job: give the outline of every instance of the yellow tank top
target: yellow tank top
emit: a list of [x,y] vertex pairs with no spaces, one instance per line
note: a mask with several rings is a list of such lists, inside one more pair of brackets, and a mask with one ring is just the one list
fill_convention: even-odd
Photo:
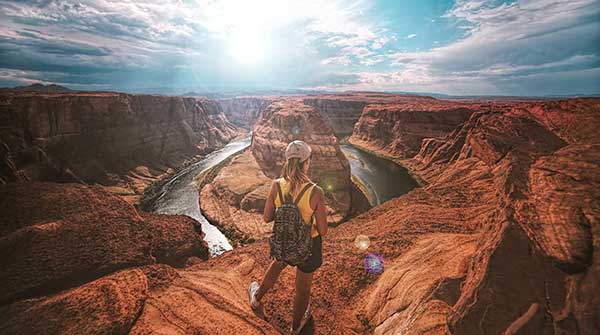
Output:
[[[311,225],[311,237],[316,237],[319,235],[318,231],[316,227],[316,222],[313,216],[313,210],[310,205],[310,196],[315,184],[314,184],[308,188],[300,200],[297,205],[300,211],[302,217],[305,223]],[[279,183],[282,193],[284,198],[289,191],[290,193],[291,184],[283,178],[280,178],[275,181]],[[280,199],[278,193],[275,198],[275,207],[277,208],[283,203],[284,199]],[[306,184],[306,183],[297,189],[299,193]],[[293,194],[292,196],[293,200],[297,194]]]

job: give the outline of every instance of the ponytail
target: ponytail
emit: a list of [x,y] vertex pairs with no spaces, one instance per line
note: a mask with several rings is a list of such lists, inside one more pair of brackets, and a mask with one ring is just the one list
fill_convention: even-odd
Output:
[[299,161],[299,158],[294,158],[287,159],[284,165],[282,171],[282,177],[287,181],[291,183],[291,187],[290,192],[295,192],[300,185],[307,182],[311,182],[309,178],[306,174],[304,170],[304,166],[308,161],[308,159],[302,162]]

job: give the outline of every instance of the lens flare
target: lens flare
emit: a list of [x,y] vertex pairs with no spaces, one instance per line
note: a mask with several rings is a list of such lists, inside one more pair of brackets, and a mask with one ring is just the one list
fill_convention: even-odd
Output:
[[298,135],[300,132],[300,127],[298,125],[294,125],[291,130],[293,131],[291,132],[295,135]]
[[368,236],[364,235],[357,235],[354,242],[356,247],[360,250],[362,251],[367,250],[370,245],[370,240]]
[[368,273],[374,274],[378,274],[384,271],[384,262],[383,258],[380,254],[376,253],[369,253],[366,257],[364,262],[365,264],[365,268]]

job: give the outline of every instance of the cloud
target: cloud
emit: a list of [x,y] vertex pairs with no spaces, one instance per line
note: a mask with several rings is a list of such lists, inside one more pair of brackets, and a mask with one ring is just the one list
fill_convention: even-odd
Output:
[[[521,0],[506,2],[474,0],[459,0],[443,15],[428,15],[422,18],[428,28],[442,26],[456,34],[449,37],[411,26],[409,31],[397,18],[384,18],[387,8],[377,8],[378,4],[367,0],[298,1],[286,0],[237,1],[233,0],[143,0],[127,2],[112,0],[54,0],[0,1],[0,68],[5,70],[0,82],[13,82],[22,76],[24,82],[38,78],[82,85],[113,85],[114,89],[144,86],[197,86],[219,88],[228,86],[291,88],[313,84],[317,86],[339,89],[438,91],[444,93],[470,94],[474,92],[536,94],[559,90],[600,92],[600,79],[592,77],[600,66],[600,9],[597,0]],[[253,55],[260,55],[254,63],[243,64]],[[414,46],[408,51],[400,51],[408,45]]]
[[[473,87],[482,83],[508,79],[521,80],[525,76],[561,71],[594,69],[600,67],[599,59],[600,55],[600,23],[598,19],[600,8],[594,0],[559,1],[541,0],[539,1],[521,1],[494,6],[485,1],[460,1],[445,15],[468,27],[464,38],[448,45],[421,52],[398,52],[390,55],[391,65],[404,69],[402,78],[406,81],[398,81],[399,86],[408,82],[414,87],[421,83],[423,87],[434,82],[445,82],[451,80],[463,80],[473,83]],[[577,88],[598,91],[600,83],[596,82],[593,88]],[[543,92],[544,87],[533,88],[538,92]],[[550,87],[553,82],[547,82],[545,87]],[[508,92],[515,95],[523,91]]]

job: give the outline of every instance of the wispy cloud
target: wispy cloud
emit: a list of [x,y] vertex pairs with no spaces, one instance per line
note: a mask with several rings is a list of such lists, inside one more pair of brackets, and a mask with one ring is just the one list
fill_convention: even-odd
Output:
[[[596,75],[600,66],[600,7],[597,0],[521,0],[506,2],[474,0],[459,0],[435,15],[428,14],[419,19],[425,26],[421,30],[391,16],[383,20],[389,9],[369,0],[296,1],[288,0],[262,0],[250,1],[228,0],[145,0],[126,2],[111,0],[84,0],[0,1],[0,67],[4,70],[0,83],[28,82],[36,79],[81,85],[112,85],[114,89],[142,86],[198,86],[217,89],[229,85],[244,87],[266,86],[288,88],[310,86],[337,89],[428,91],[463,94],[478,93],[512,94],[522,92],[529,94],[564,91],[600,91],[600,79]],[[438,26],[440,30],[426,30]]]

